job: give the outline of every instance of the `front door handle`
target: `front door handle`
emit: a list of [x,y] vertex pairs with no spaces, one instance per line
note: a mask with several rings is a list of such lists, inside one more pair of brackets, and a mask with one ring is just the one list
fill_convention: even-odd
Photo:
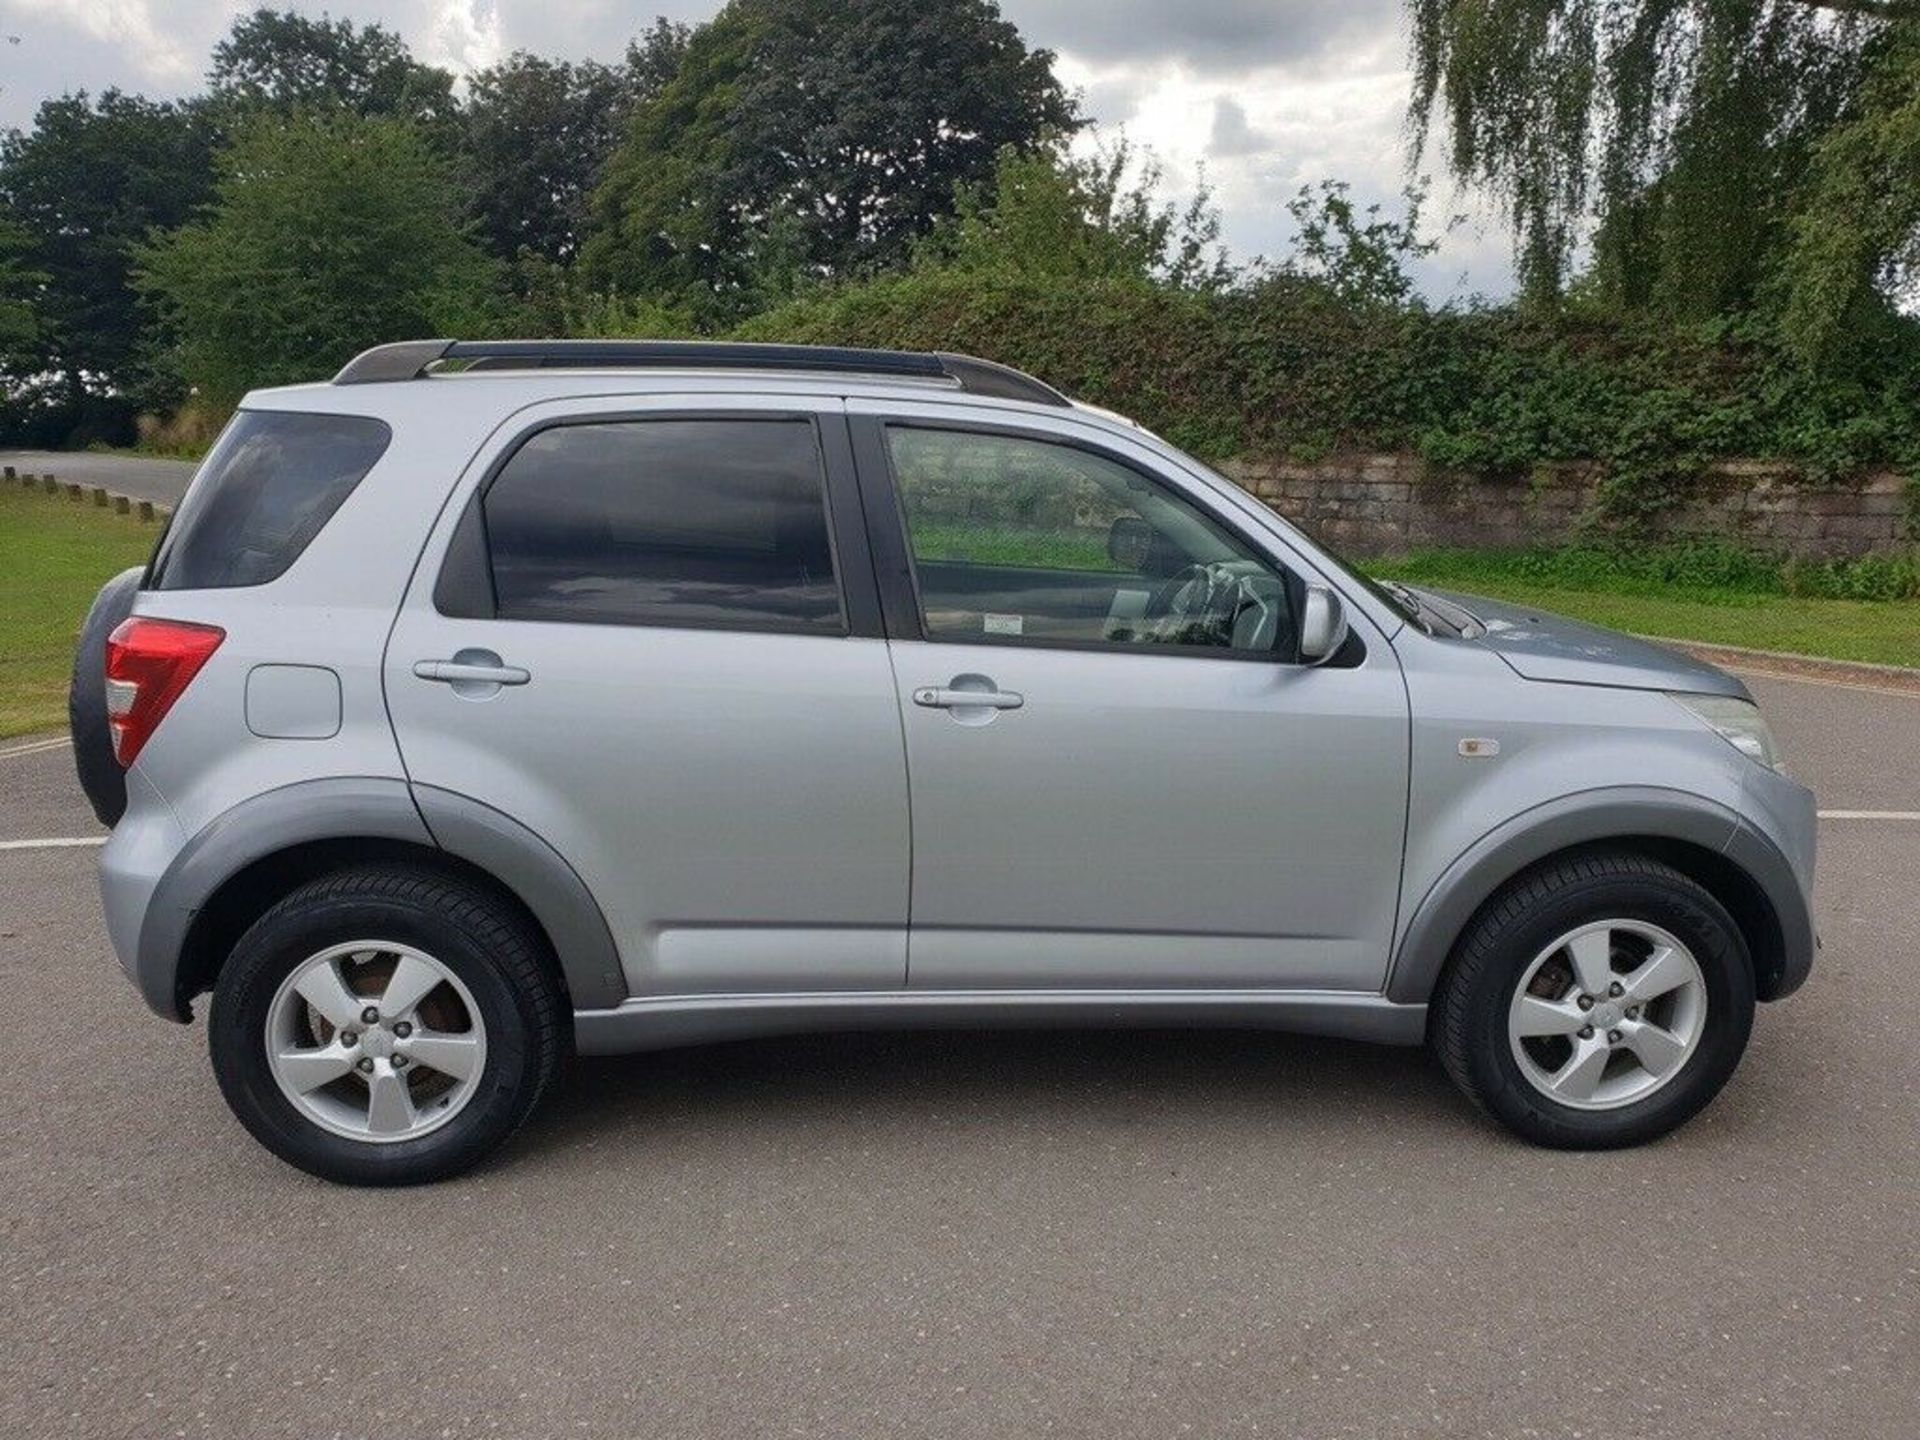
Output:
[[1024,697],[1016,692],[993,690],[979,690],[932,686],[915,689],[912,694],[913,703],[924,707],[942,709],[971,708],[985,708],[997,710],[1011,710],[1023,707]]
[[515,686],[527,684],[531,677],[526,669],[501,663],[497,659],[487,662],[457,658],[450,660],[420,660],[413,667],[414,676],[424,680],[457,685],[466,684]]

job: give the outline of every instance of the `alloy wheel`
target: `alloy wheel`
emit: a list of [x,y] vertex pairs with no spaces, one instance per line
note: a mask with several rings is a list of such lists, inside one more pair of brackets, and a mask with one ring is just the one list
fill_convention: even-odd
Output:
[[1508,1031],[1512,1052],[1521,1074],[1536,1091],[1561,1105],[1591,1111],[1615,1110],[1644,1100],[1680,1075],[1706,1030],[1707,994],[1704,973],[1690,949],[1671,933],[1641,920],[1619,918],[1588,923],[1557,938],[1538,953],[1521,976],[1509,1008]]
[[265,1045],[270,1069],[283,1094],[302,1116],[332,1133],[359,1141],[387,1143],[416,1139],[446,1124],[472,1099],[486,1063],[486,1034],[480,1011],[470,991],[446,964],[409,945],[366,939],[331,946],[302,960],[281,984],[267,1011]]

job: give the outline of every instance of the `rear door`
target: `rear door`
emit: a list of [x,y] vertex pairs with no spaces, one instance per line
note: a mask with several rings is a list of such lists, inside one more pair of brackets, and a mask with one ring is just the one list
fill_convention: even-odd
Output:
[[850,466],[845,419],[838,400],[725,397],[578,401],[523,411],[480,455],[438,525],[389,643],[384,680],[409,779],[479,800],[533,830],[579,872],[609,920],[633,994],[880,989],[903,983],[908,879],[907,793],[900,721]]
[[914,861],[909,983],[916,988],[1084,987],[1378,990],[1384,975],[1394,918],[1405,825],[1409,738],[1406,694],[1392,649],[1357,616],[1355,638],[1332,664],[1295,664],[1296,624],[1304,577],[1145,449],[1090,427],[877,406],[850,405],[891,633],[911,772]]

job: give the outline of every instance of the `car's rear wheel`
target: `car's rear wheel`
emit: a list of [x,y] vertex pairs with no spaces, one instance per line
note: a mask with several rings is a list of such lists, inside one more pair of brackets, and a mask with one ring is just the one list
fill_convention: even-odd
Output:
[[1569,1148],[1605,1148],[1638,1143],[1671,1131],[1707,1105],[1729,1079],[1748,1041],[1754,1008],[1752,964],[1739,928],[1722,905],[1692,879],[1648,856],[1624,853],[1588,853],[1549,864],[1519,879],[1488,903],[1462,937],[1436,996],[1429,1037],[1444,1066],[1467,1094],[1518,1134],[1537,1143]]
[[210,1045],[219,1085],[236,1115],[269,1150],[302,1169],[346,1184],[407,1184],[446,1178],[476,1163],[511,1134],[532,1110],[556,1069],[562,1047],[563,1001],[540,944],[521,917],[488,892],[430,870],[399,866],[357,869],[324,877],[292,892],[245,933],[219,975],[210,1016]]

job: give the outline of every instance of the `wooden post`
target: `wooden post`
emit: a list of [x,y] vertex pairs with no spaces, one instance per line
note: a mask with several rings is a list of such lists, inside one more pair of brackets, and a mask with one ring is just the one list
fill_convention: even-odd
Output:
[[9,482],[15,481],[17,475],[16,467],[7,464],[4,468],[4,479]]
[[114,497],[114,509],[116,514],[127,515],[132,510],[129,498],[123,495]]
[[93,502],[96,507],[105,508],[109,502],[108,492],[102,487],[94,487],[92,492]]
[[82,501],[84,494],[83,487],[77,483],[68,483],[66,487],[69,499],[75,502]]
[[59,483],[56,477],[52,475],[43,476],[42,483],[44,491],[47,495],[57,495],[59,488]]
[[154,507],[151,501],[143,500],[138,503],[137,515],[139,520],[143,523],[152,523],[155,517]]

